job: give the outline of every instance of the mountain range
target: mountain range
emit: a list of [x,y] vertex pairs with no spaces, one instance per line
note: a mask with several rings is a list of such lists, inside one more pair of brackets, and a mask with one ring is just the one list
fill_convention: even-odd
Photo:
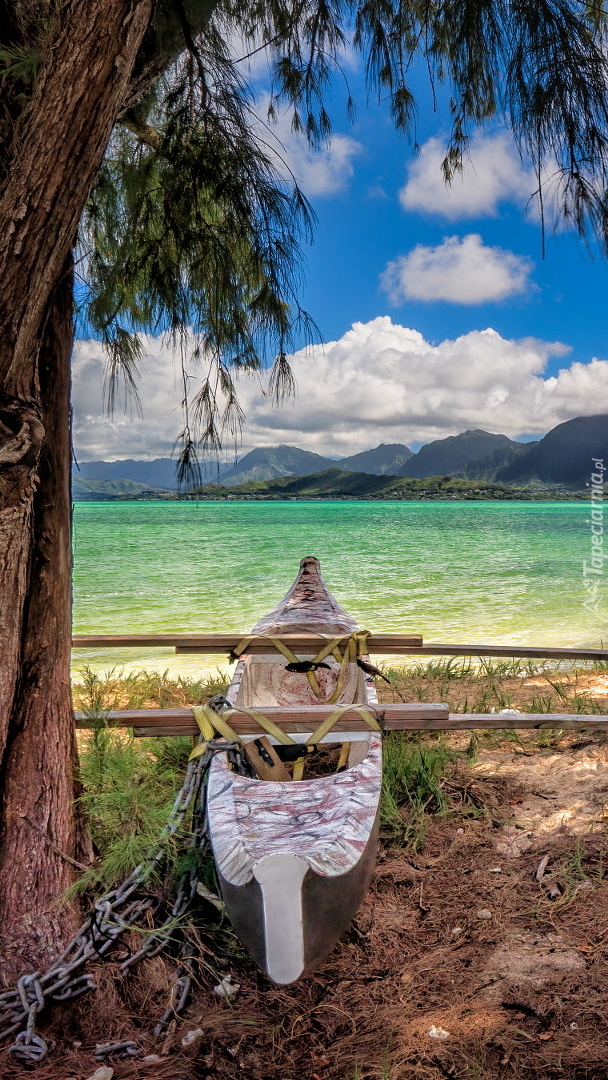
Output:
[[[203,483],[221,481],[222,485],[233,486],[252,481],[272,480],[279,477],[308,475],[336,466],[336,460],[294,447],[281,445],[277,447],[257,448],[245,455],[238,464],[222,462],[207,461],[201,464],[201,478]],[[76,498],[89,496],[95,485],[125,481],[135,482],[152,491],[177,491],[176,461],[169,458],[159,458],[149,461],[127,459],[110,462],[99,460],[79,463],[73,473],[73,491]],[[395,475],[408,459],[414,456],[409,448],[401,444],[382,444],[376,448],[341,459],[338,466],[344,471],[362,472],[374,475]]]
[[526,444],[518,443],[501,434],[494,434],[478,429],[474,429],[424,445],[418,452],[409,459],[399,471],[397,475],[419,478],[446,474],[465,474],[469,476],[486,467],[489,459],[500,463],[505,457],[525,450]]
[[[227,487],[288,477],[304,477],[337,468],[341,471],[382,477],[417,478],[449,476],[501,484],[553,487],[578,491],[589,483],[593,459],[608,460],[608,414],[573,419],[556,426],[538,442],[520,443],[500,434],[474,429],[426,444],[416,454],[404,444],[384,444],[337,461],[296,447],[286,446],[253,449],[237,463],[204,463],[203,483],[213,481]],[[177,491],[176,462],[168,457],[150,461],[129,460],[82,462],[73,475],[74,498],[120,497],[118,482],[131,481],[141,491]]]
[[520,483],[529,476],[563,485],[573,489],[583,488],[590,483],[590,474],[594,472],[593,461],[601,459],[608,466],[608,414],[575,418],[552,429],[539,443],[529,445],[527,453],[504,463],[496,471],[496,480],[507,483]]

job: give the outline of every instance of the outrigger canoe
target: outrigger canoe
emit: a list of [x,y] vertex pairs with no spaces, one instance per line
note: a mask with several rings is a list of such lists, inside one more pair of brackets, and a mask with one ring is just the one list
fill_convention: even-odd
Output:
[[[310,777],[308,758],[303,779],[262,779],[233,772],[225,754],[215,754],[210,768],[207,798],[209,832],[225,907],[236,933],[261,969],[277,984],[289,984],[311,971],[325,959],[350,923],[368,889],[375,865],[382,770],[382,732],[371,729],[324,733],[322,743],[342,743],[338,772]],[[269,651],[240,658],[226,698],[234,708],[262,711],[269,706],[317,705],[330,701],[337,707],[355,703],[371,718],[378,703],[373,680],[354,659],[340,662],[330,653],[311,674],[300,670],[314,659],[311,655],[288,659],[269,644]],[[357,623],[339,605],[324,584],[317,558],[303,558],[296,580],[278,606],[256,624],[251,633],[272,637],[303,632],[329,639],[357,634]],[[299,743],[309,740],[313,731],[292,736]],[[261,757],[269,757],[258,740]],[[279,770],[284,775],[288,766],[278,763]],[[256,743],[256,735],[242,737]]]

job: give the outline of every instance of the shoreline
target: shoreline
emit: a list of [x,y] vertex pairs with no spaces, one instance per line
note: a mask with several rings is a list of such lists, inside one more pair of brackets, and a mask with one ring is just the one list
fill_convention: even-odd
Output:
[[118,496],[106,495],[73,498],[73,504],[106,503],[143,503],[164,502],[168,503],[233,502],[388,502],[578,502],[589,501],[590,497],[587,491],[575,492],[527,493],[517,490],[513,495],[487,496],[473,494],[449,495],[442,494],[414,495],[351,495],[336,493],[330,493],[326,495],[296,495],[278,494],[266,495],[243,493],[220,495],[156,495]]

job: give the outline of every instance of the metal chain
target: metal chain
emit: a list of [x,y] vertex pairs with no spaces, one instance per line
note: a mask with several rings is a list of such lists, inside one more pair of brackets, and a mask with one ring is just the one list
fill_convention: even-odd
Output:
[[[208,846],[205,799],[199,800],[211,759],[216,752],[238,753],[239,743],[217,742],[210,740],[205,753],[189,762],[183,784],[175,799],[168,821],[160,835],[158,845],[122,883],[96,900],[88,917],[63,952],[44,973],[36,972],[21,977],[14,989],[0,993],[0,1043],[19,1032],[6,1052],[28,1064],[39,1063],[46,1055],[50,1046],[35,1032],[36,1018],[49,1001],[66,1001],[96,987],[93,975],[80,971],[88,961],[106,957],[126,931],[138,928],[147,935],[141,948],[121,962],[118,970],[126,972],[143,958],[155,955],[176,940],[176,932],[196,893],[199,875],[195,869],[189,869],[179,879],[171,911],[161,925],[149,931],[139,926],[144,915],[159,904],[158,899],[141,890],[167,857],[168,844],[182,827],[186,814],[193,807],[193,822],[187,845],[188,850]],[[161,1031],[168,1019],[181,1011],[185,1005],[190,987],[190,978],[181,973],[172,991],[170,1006],[157,1026]],[[99,1060],[113,1053],[131,1054],[139,1052],[135,1044],[130,1042],[102,1044],[96,1048],[95,1057]]]

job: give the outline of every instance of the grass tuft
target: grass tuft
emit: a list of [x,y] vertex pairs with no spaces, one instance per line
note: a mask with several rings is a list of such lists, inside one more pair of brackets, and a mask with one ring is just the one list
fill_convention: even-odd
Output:
[[378,688],[382,699],[399,698],[406,701],[445,701],[453,712],[492,712],[514,707],[522,712],[564,713],[608,713],[608,686],[602,694],[593,677],[599,665],[582,665],[576,668],[570,665],[505,658],[480,658],[476,663],[443,657],[424,664],[417,662],[401,668],[383,668],[383,672],[392,684],[392,691],[383,684]]
[[[167,822],[178,790],[182,782],[193,741],[187,737],[135,738],[131,730],[108,727],[106,713],[113,708],[161,707],[204,700],[217,691],[218,679],[207,683],[167,678],[157,673],[143,672],[124,676],[115,669],[102,675],[85,668],[80,674],[81,681],[74,689],[75,704],[88,717],[88,726],[79,734],[80,778],[83,790],[79,801],[87,819],[97,859],[96,864],[79,878],[72,890],[77,893],[92,889],[105,891],[121,882],[157,845],[159,836]],[[175,837],[175,859],[182,858],[180,838]]]
[[430,813],[439,814],[448,812],[449,804],[441,783],[448,766],[458,755],[440,739],[429,746],[424,737],[403,732],[391,732],[385,737],[381,808],[381,824],[384,837],[395,843],[407,843],[418,849],[423,841],[425,815]]

